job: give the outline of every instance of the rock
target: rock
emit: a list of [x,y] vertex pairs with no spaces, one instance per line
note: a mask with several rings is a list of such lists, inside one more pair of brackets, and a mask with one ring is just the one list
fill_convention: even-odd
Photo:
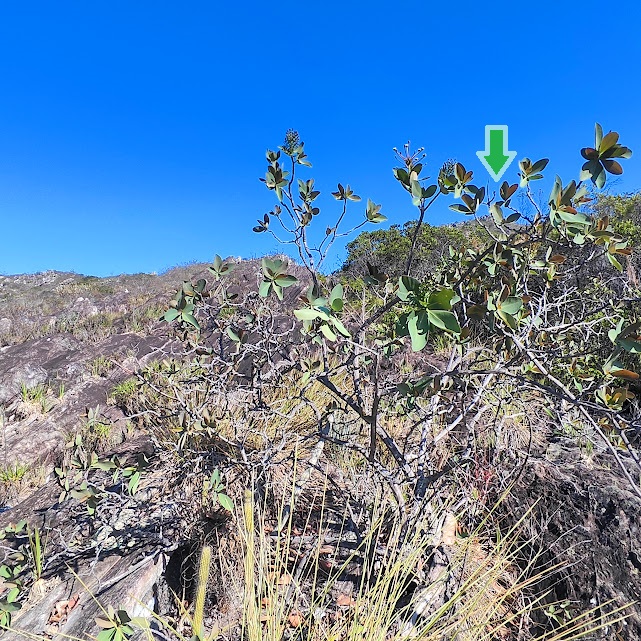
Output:
[[[124,609],[132,616],[150,617],[154,604],[154,586],[163,572],[166,561],[162,553],[151,553],[146,557],[137,552],[120,556],[112,555],[95,563],[89,558],[75,568],[76,577],[68,573],[62,580],[52,581],[42,589],[43,595],[28,602],[14,617],[11,630],[2,635],[3,641],[15,641],[33,637],[32,635],[54,634],[67,635],[73,638],[89,638],[84,635],[97,635],[101,628],[96,623],[96,617],[104,618],[104,613],[92,595],[103,605],[114,604]],[[75,597],[73,609],[59,607],[67,604],[71,597]],[[59,620],[54,614],[61,610],[66,614]]]
[[55,454],[63,445],[64,437],[56,423],[46,417],[34,416],[25,421],[6,423],[4,431],[4,440],[3,445],[7,451],[7,465],[16,463],[23,464],[33,467],[40,464],[51,463]]
[[[141,337],[135,334],[122,334],[111,336],[97,344],[85,345],[69,334],[60,334],[9,346],[0,352],[0,404],[6,405],[3,436],[3,456],[8,465],[16,462],[33,465],[52,461],[65,443],[65,434],[75,432],[86,418],[86,409],[100,407],[102,415],[113,425],[113,444],[121,439],[126,427],[126,421],[121,410],[114,406],[108,406],[108,398],[115,384],[155,358],[158,348],[165,342],[161,336]],[[110,378],[97,379],[88,376],[92,360],[108,354],[122,361],[120,366],[114,368]],[[50,387],[46,411],[42,411],[37,404],[20,403],[20,392],[23,384],[30,388],[40,385]],[[65,392],[58,398],[61,388]]]
[[83,297],[79,297],[73,304],[70,309],[70,311],[84,317],[88,317],[97,315],[99,313],[99,309],[97,305],[93,304],[89,299]]
[[[631,489],[609,454],[599,455],[600,467],[591,466],[584,460],[571,461],[571,457],[558,457],[556,462],[544,459],[530,459],[516,488],[503,506],[507,519],[521,516],[525,507],[532,506],[532,515],[528,522],[539,526],[532,534],[539,537],[540,565],[560,563],[565,564],[545,584],[551,591],[547,602],[570,600],[579,612],[585,612],[595,607],[602,608],[603,613],[631,602],[637,603],[628,610],[629,617],[621,637],[629,641],[641,639],[641,557],[641,498]],[[605,606],[612,599],[613,605]]]
[[[38,528],[48,541],[46,549],[47,569],[42,579],[36,583],[21,610],[14,615],[13,629],[2,636],[3,640],[33,638],[25,635],[50,635],[56,638],[93,638],[100,630],[94,619],[105,616],[93,597],[105,606],[123,607],[132,616],[149,616],[149,610],[141,606],[140,601],[153,610],[158,583],[163,584],[167,560],[164,550],[167,544],[157,532],[167,526],[168,519],[150,523],[148,518],[144,518],[145,510],[151,511],[155,503],[162,505],[165,500],[157,490],[150,496],[151,504],[146,506],[129,499],[118,498],[116,493],[111,503],[103,506],[90,520],[83,506],[73,499],[57,503],[60,487],[53,479],[26,499],[0,515],[0,529],[25,517],[31,529]],[[148,440],[142,437],[116,449],[125,461],[148,446]],[[151,471],[144,479],[155,487],[163,485],[162,473]],[[0,563],[4,563],[10,549],[6,544],[0,552]],[[108,480],[111,475],[102,473]],[[119,521],[124,527],[116,527]]]
[[29,387],[33,387],[39,384],[43,384],[49,379],[57,378],[57,369],[72,359],[78,351],[79,342],[70,335],[57,335],[28,341],[22,344],[9,346],[0,353],[0,402],[5,404],[17,397],[23,383]]

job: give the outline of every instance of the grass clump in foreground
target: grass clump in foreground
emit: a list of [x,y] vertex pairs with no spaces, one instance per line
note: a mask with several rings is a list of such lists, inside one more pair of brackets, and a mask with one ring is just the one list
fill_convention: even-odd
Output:
[[[106,606],[96,624],[97,641],[125,641],[140,633],[146,640],[205,641],[223,640],[268,641],[295,639],[314,641],[400,641],[405,639],[475,641],[518,639],[557,641],[587,638],[624,620],[624,609],[607,604],[576,616],[553,617],[567,605],[549,602],[547,592],[540,593],[537,588],[551,578],[558,567],[542,567],[536,554],[530,553],[537,543],[523,536],[526,514],[502,536],[493,521],[494,509],[472,531],[463,530],[456,515],[449,507],[429,508],[410,523],[399,520],[390,512],[388,496],[381,490],[364,519],[368,527],[358,528],[347,511],[339,516],[329,497],[327,482],[316,491],[315,508],[304,513],[296,509],[294,492],[275,509],[255,482],[237,502],[226,541],[205,539],[194,571],[196,586],[191,607],[177,595],[178,616],[165,618],[148,610],[147,617],[129,616],[126,608]],[[530,634],[534,621],[546,621],[546,631]]]

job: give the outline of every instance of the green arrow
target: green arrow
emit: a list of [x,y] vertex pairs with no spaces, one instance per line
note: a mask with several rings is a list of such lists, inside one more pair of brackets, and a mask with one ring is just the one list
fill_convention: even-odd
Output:
[[476,152],[479,158],[494,180],[498,182],[516,156],[516,151],[508,151],[508,125],[486,125],[485,130],[485,150]]

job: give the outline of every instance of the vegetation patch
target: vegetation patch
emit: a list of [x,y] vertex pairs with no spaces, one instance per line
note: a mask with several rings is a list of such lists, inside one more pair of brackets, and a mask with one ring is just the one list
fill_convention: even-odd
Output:
[[[572,180],[556,177],[544,208],[532,191],[547,169],[548,158],[520,160],[517,183],[502,182],[493,193],[474,181],[473,171],[450,159],[428,170],[425,153],[406,144],[397,154],[394,176],[417,213],[407,225],[370,229],[387,221],[383,206],[339,182],[327,206],[308,171],[311,164],[297,131],[288,131],[282,146],[267,152],[263,182],[275,201],[252,229],[294,249],[297,263],[283,254],[240,263],[217,255],[211,265],[181,280],[165,308],[150,306],[71,319],[67,329],[87,341],[124,329],[163,333],[163,347],[146,365],[110,390],[110,401],[123,410],[152,453],[126,457],[108,452],[117,439],[100,407],[88,408],[82,424],[70,436],[55,472],[59,498],[86,539],[76,544],[86,559],[101,550],[172,549],[184,575],[172,583],[186,592],[171,595],[169,576],[155,584],[155,611],[102,602],[93,633],[100,641],[126,641],[138,634],[170,640],[289,639],[562,640],[589,638],[604,631],[621,636],[641,625],[631,604],[635,577],[633,541],[620,550],[619,577],[593,598],[570,588],[605,571],[594,556],[590,568],[564,543],[565,531],[550,543],[554,509],[521,495],[525,477],[535,488],[555,478],[554,495],[572,515],[583,505],[608,504],[600,513],[580,516],[593,545],[615,540],[641,499],[638,396],[640,392],[641,312],[630,238],[637,205],[600,196],[608,174],[619,175],[631,151],[598,125]],[[31,563],[6,563],[2,626],[14,625],[28,589],[48,571],[41,544],[22,527],[6,532],[30,550]],[[621,509],[602,495],[608,484],[574,485],[571,474],[587,461],[605,466]],[[468,223],[447,228],[429,227],[427,220],[436,201],[467,217]],[[330,275],[322,269],[338,238],[351,238],[344,268]],[[41,404],[50,392],[25,388],[23,403]],[[90,363],[93,376],[106,376],[111,362],[101,356]],[[576,467],[555,465],[556,456],[574,447]]]

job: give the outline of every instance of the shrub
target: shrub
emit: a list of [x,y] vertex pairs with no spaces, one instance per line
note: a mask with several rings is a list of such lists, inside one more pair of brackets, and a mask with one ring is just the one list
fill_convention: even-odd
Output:
[[[312,179],[298,176],[311,165],[297,134],[290,131],[277,151],[268,150],[264,182],[278,202],[253,229],[294,247],[300,264],[295,266],[283,256],[263,258],[257,271],[257,291],[246,292],[233,285],[236,266],[216,256],[208,280],[185,281],[164,315],[184,347],[182,363],[169,360],[157,371],[144,373],[140,382],[148,387],[147,412],[155,438],[174,447],[181,465],[201,465],[206,451],[233,460],[249,478],[266,479],[276,459],[298,462],[292,451],[303,457],[311,470],[317,468],[326,445],[351,452],[352,458],[333,458],[343,473],[354,474],[354,459],[377,479],[395,503],[390,521],[407,542],[425,513],[437,513],[444,499],[476,508],[459,516],[462,526],[472,532],[499,487],[507,487],[523,464],[522,434],[531,430],[537,414],[545,414],[558,424],[582,424],[595,434],[617,462],[632,491],[641,496],[638,458],[624,461],[617,447],[631,451],[636,425],[627,411],[638,390],[637,356],[641,351],[639,299],[622,267],[632,248],[607,217],[591,210],[587,181],[603,189],[607,172],[622,173],[618,160],[632,153],[597,124],[594,145],[581,151],[585,161],[576,181],[555,177],[545,212],[533,197],[530,183],[542,179],[549,160],[521,159],[517,183],[503,182],[494,195],[473,183],[474,174],[459,163],[445,162],[435,173],[435,180],[424,179],[424,153],[404,146],[393,174],[419,211],[415,221],[402,230],[366,236],[350,248],[364,256],[366,241],[381,240],[381,247],[401,245],[407,254],[392,266],[365,261],[359,301],[348,278],[320,273],[328,252],[337,239],[386,220],[381,207],[369,198],[365,204],[349,185],[339,184],[332,195],[338,205],[335,217],[322,223],[320,193]],[[454,199],[450,207],[473,220],[474,234],[449,246],[427,276],[420,274],[417,257],[432,237],[425,218],[437,199]],[[258,634],[256,591],[245,602],[248,635]],[[376,611],[384,596],[374,593],[371,629],[384,630],[390,610]],[[248,558],[245,586],[256,590],[255,558]],[[246,508],[247,551],[253,549],[253,510]],[[296,483],[292,503],[311,481],[311,472]],[[278,532],[290,525],[294,508],[279,518]],[[487,462],[501,455],[502,468],[494,470]],[[519,389],[518,400],[506,398],[505,389]],[[521,433],[510,440],[504,433],[512,427]],[[350,213],[358,206],[363,215],[354,221]],[[371,511],[374,499],[369,495],[363,509]],[[314,625],[300,612],[299,625]],[[472,490],[456,480],[471,478]],[[554,608],[550,626],[560,625]],[[607,267],[607,278],[594,278]],[[436,344],[439,358],[428,352]]]

